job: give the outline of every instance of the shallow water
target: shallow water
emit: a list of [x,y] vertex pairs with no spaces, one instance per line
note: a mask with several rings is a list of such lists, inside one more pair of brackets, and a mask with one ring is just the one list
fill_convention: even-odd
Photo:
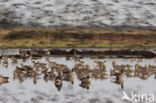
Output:
[[98,27],[117,26],[122,26],[122,28],[126,28],[126,26],[139,27],[143,27],[147,28],[147,26],[149,26],[155,28],[156,26],[156,14],[155,12],[156,8],[155,4],[156,6],[155,0],[108,0],[110,1],[102,0],[74,0],[76,1],[70,0],[43,0],[45,1],[37,0],[27,0],[29,1],[23,0],[0,0],[0,15],[1,15],[0,19],[6,18],[9,22],[13,21],[15,23],[22,24],[26,26],[41,27],[53,27],[58,26],[67,27],[68,25],[72,27],[76,26],[89,27]]
[[[8,68],[3,67],[2,62],[0,65],[0,73],[1,75],[9,77],[9,83],[2,84],[0,87],[0,103],[49,103],[53,102],[60,103],[64,102],[67,103],[116,103],[132,103],[131,101],[125,101],[121,100],[121,99],[123,95],[123,91],[127,93],[130,97],[132,92],[134,92],[137,94],[143,94],[143,93],[156,95],[156,83],[153,75],[147,79],[143,80],[137,77],[124,77],[124,89],[121,89],[121,86],[112,82],[110,76],[108,78],[108,79],[103,80],[91,78],[91,85],[89,89],[88,90],[79,86],[80,82],[77,78],[75,74],[74,77],[74,84],[71,84],[71,82],[63,81],[63,85],[60,91],[56,88],[54,82],[52,81],[47,81],[47,82],[42,78],[38,80],[37,79],[37,84],[34,84],[32,79],[30,78],[25,79],[23,83],[21,83],[17,80],[13,81],[13,72],[16,66],[21,64],[22,63],[26,65],[32,65],[32,62],[30,58],[24,62],[20,59],[18,60],[18,64],[13,64],[11,63],[11,59],[9,59],[9,64]],[[131,62],[131,59],[115,58],[106,58],[107,64],[106,73],[109,75],[110,73],[109,71],[112,67],[112,63],[114,60],[119,64],[128,64],[133,65],[133,69],[134,69],[134,65],[138,62]],[[61,56],[49,56],[50,60],[55,62],[59,64],[63,64],[67,65],[70,69],[72,69],[76,63],[75,60],[69,60],[67,61],[65,57]],[[98,61],[102,61],[105,59],[93,59],[90,57],[84,57],[84,58],[80,60],[84,61],[86,65],[87,63],[93,70],[93,63],[95,60]],[[156,65],[156,64],[153,59],[146,59],[142,62],[137,63],[143,65],[149,64]],[[46,63],[46,57],[43,57],[39,59],[35,59],[34,61],[39,61],[43,63]],[[19,52],[16,50],[8,50],[4,53],[8,54],[12,53],[13,54],[15,54]],[[133,103],[149,103],[147,101],[143,101],[139,102],[133,101]],[[150,103],[156,103],[156,99],[155,101],[149,102]]]

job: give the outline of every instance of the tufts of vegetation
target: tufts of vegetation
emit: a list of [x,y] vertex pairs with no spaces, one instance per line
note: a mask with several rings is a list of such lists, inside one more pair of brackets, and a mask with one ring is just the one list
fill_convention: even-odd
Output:
[[31,28],[27,29],[23,28],[18,28],[14,29],[0,29],[0,46],[5,46],[14,48],[21,47],[26,47],[30,48],[37,47],[44,47],[42,48],[51,47],[128,47],[132,48],[140,46],[143,47],[156,47],[156,31],[144,30],[122,31],[109,30],[95,29],[67,29],[56,29],[36,28]]

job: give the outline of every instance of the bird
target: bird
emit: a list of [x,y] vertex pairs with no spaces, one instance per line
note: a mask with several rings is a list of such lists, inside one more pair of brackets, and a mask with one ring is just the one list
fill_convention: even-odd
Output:
[[9,81],[9,77],[3,77],[1,73],[0,75],[0,82],[3,83],[8,83]]
[[93,63],[94,67],[94,69],[97,69],[98,65],[97,61],[94,61],[94,65]]
[[8,59],[4,59],[3,64],[3,66],[7,68],[8,66]]

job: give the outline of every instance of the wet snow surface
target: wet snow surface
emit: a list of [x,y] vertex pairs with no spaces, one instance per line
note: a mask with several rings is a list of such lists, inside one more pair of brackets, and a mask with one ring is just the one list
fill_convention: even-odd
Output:
[[50,27],[55,26],[74,26],[95,27],[116,26],[122,26],[126,25],[127,26],[144,27],[149,26],[151,27],[156,26],[156,1],[154,0],[43,0],[0,0],[0,19],[7,19],[8,21],[15,22],[19,23],[23,25],[38,26]]

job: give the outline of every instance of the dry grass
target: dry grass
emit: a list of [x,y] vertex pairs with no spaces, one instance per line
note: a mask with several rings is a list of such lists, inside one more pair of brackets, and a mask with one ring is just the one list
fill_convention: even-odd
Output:
[[15,29],[10,29],[8,30],[4,29],[0,29],[0,46],[5,46],[13,48],[22,47],[48,47],[134,47],[138,46],[149,47],[156,47],[156,31],[144,30],[122,31],[109,30],[95,29],[75,29],[71,30],[59,29],[54,29],[36,28],[32,28],[28,29],[22,28],[17,28]]

